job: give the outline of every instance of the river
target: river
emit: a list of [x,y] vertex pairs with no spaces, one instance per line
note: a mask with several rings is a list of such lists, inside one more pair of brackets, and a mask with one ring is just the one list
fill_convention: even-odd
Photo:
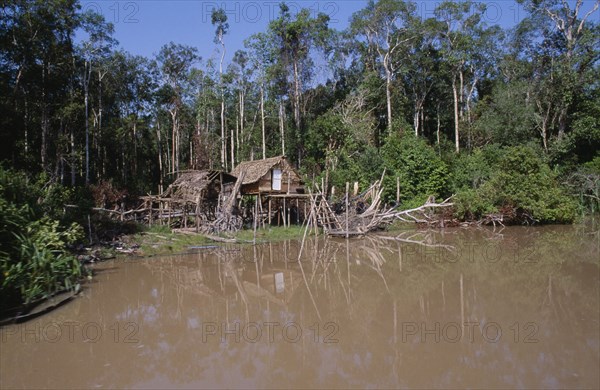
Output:
[[502,229],[447,229],[440,231],[411,231],[346,240],[307,237],[300,255],[301,240],[243,246],[233,245],[195,249],[190,254],[140,259],[128,258],[96,264],[94,278],[72,302],[34,320],[1,328],[0,387],[5,388],[281,388],[297,387],[308,388],[600,388],[600,342],[600,237],[597,226],[589,224],[572,226],[510,227]]

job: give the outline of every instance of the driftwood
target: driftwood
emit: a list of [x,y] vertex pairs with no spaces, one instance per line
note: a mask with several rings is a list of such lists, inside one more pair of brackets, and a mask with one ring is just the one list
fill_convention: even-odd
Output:
[[237,200],[238,193],[239,193],[246,173],[242,171],[238,178],[230,195],[226,198],[217,211],[215,220],[200,228],[201,232],[211,234],[225,232],[235,232],[240,230],[243,224],[243,220],[241,216],[235,212],[235,207]]
[[[382,185],[384,172],[381,179],[377,181],[364,192],[351,199],[348,192],[348,187],[341,207],[336,207],[329,204],[322,190],[317,187],[317,194],[311,197],[316,221],[324,230],[327,235],[344,237],[361,236],[390,224],[396,221],[411,222],[433,226],[440,222],[439,216],[435,213],[436,209],[452,207],[451,197],[439,203],[435,202],[434,198],[430,197],[421,207],[405,210],[397,210],[397,206],[391,207],[383,206],[381,197],[384,189]],[[442,226],[444,221],[442,217]]]

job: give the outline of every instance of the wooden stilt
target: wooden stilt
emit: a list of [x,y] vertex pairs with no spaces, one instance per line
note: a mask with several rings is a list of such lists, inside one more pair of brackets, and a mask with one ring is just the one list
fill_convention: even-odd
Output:
[[286,210],[286,200],[287,199],[283,198],[283,220],[284,228],[287,227],[286,224],[287,217]]
[[268,222],[270,226],[272,219],[272,201],[271,197],[269,197],[268,202]]
[[345,213],[346,219],[345,223],[346,227],[346,239],[350,238],[349,237],[349,219],[348,221],[349,215],[349,182],[346,182],[345,207]]

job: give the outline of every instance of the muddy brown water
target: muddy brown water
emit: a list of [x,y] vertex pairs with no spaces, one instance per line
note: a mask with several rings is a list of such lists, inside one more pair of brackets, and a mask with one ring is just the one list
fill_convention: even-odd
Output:
[[0,384],[1,388],[247,388],[252,387],[441,388],[600,388],[599,287],[599,227],[589,226],[514,227],[493,231],[489,229],[456,229],[404,232],[398,240],[380,236],[348,240],[309,237],[298,262],[300,241],[201,249],[191,254],[143,259],[122,259],[95,265],[96,277],[73,302],[35,320],[1,328]]

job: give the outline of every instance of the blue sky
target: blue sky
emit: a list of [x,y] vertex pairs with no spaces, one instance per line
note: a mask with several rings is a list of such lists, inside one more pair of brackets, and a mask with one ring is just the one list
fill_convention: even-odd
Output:
[[[122,48],[131,53],[150,57],[159,51],[161,46],[171,41],[196,47],[204,59],[208,59],[215,54],[214,29],[210,19],[212,9],[221,7],[226,10],[230,29],[225,39],[227,50],[227,63],[231,59],[235,50],[243,48],[243,41],[254,33],[266,30],[269,21],[277,17],[279,1],[268,0],[246,1],[217,1],[189,0],[177,1],[155,0],[121,1],[81,0],[82,10],[92,9],[100,13],[115,26],[115,36]],[[312,0],[314,1],[296,1],[286,2],[292,11],[306,7],[315,13],[322,12],[330,16],[331,20],[330,27],[341,30],[345,28],[352,13],[366,6],[367,0],[333,1]]]
[[[210,16],[212,9],[220,7],[225,9],[229,19],[230,31],[226,37],[227,53],[226,63],[229,63],[235,50],[243,48],[243,41],[252,34],[261,31],[265,31],[269,21],[277,16],[279,0],[244,0],[240,1],[224,0],[207,1],[201,0],[136,0],[132,1],[96,0],[81,0],[82,10],[92,9],[104,15],[106,20],[113,23],[115,27],[115,36],[123,49],[131,53],[151,57],[158,52],[161,46],[171,41],[196,47],[205,61],[215,55],[214,28],[211,23]],[[286,2],[292,11],[302,8],[307,8],[315,13],[322,12],[331,17],[330,27],[341,30],[347,27],[350,16],[367,5],[367,0],[297,0]],[[525,13],[522,7],[514,0],[486,1],[488,9],[484,16],[488,25],[499,24],[504,27],[512,26],[524,17]],[[424,18],[433,16],[433,10],[440,1],[428,0],[416,1],[419,14]],[[600,12],[596,12],[595,19],[599,20]],[[585,0],[588,5],[594,4],[591,0]]]

